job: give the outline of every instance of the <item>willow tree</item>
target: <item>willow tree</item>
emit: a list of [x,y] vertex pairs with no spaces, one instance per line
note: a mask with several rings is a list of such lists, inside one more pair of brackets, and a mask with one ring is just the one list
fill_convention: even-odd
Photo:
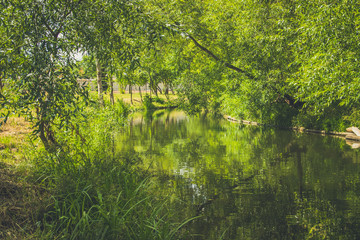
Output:
[[87,93],[78,84],[76,78],[72,73],[74,63],[73,54],[77,47],[74,30],[74,12],[81,7],[81,1],[3,1],[0,6],[2,14],[1,32],[5,33],[5,41],[1,43],[1,60],[3,65],[6,61],[4,72],[5,85],[1,100],[2,106],[10,111],[15,111],[24,114],[33,125],[34,133],[38,134],[47,150],[51,150],[57,143],[54,134],[55,128],[60,128],[64,126],[71,126],[71,119],[80,107],[79,101],[81,97],[87,97]]
[[[179,86],[187,86],[182,88],[188,99],[195,97],[193,103],[211,104],[210,98],[217,99],[226,112],[231,112],[239,117],[268,123],[283,124],[304,124],[310,127],[325,127],[342,128],[335,123],[343,120],[349,111],[355,112],[347,118],[354,122],[359,114],[358,98],[359,82],[358,68],[359,36],[359,2],[347,0],[337,1],[291,1],[215,0],[175,1],[153,0],[150,8],[155,9],[153,15],[174,33],[182,62],[187,62],[189,68],[184,70],[179,78]],[[205,98],[204,90],[209,93],[207,100],[197,101]]]
[[155,16],[171,29],[177,39],[178,48],[183,50],[177,55],[183,56],[182,62],[188,61],[188,68],[183,69],[181,75],[186,84],[178,84],[183,86],[182,91],[187,95],[187,99],[194,99],[193,105],[212,105],[217,108],[226,94],[231,95],[230,99],[240,95],[244,96],[246,92],[250,93],[247,100],[257,102],[252,106],[258,109],[247,110],[249,114],[263,111],[274,106],[283,106],[287,108],[301,108],[294,97],[294,91],[285,81],[287,75],[278,73],[288,69],[288,64],[292,61],[293,57],[286,47],[289,40],[288,36],[280,34],[282,30],[287,28],[293,24],[289,21],[285,21],[284,26],[279,27],[277,23],[278,19],[289,19],[289,7],[277,3],[250,1],[207,0],[203,1],[174,1],[170,4],[166,1],[158,0],[154,2],[153,7],[157,9]]
[[[150,21],[144,21],[150,18],[141,12],[140,4],[134,1],[99,0],[95,1],[81,0],[62,0],[58,1],[48,0],[42,1],[24,0],[15,0],[13,1],[2,1],[0,5],[1,15],[0,31],[1,35],[0,52],[1,70],[0,74],[1,82],[5,86],[1,89],[0,102],[3,110],[1,113],[3,117],[14,111],[25,115],[32,124],[35,133],[39,136],[47,150],[54,150],[59,145],[54,134],[56,130],[63,127],[70,128],[75,128],[72,122],[73,118],[83,105],[83,99],[87,100],[87,91],[77,83],[77,77],[73,72],[75,64],[74,56],[77,51],[93,51],[99,60],[108,60],[108,54],[116,50],[119,56],[128,58],[132,51],[130,47],[124,46],[120,49],[116,46],[122,45],[121,36],[128,36],[134,40],[135,36],[131,36],[131,28]],[[147,36],[151,37],[154,32],[148,23]]]
[[324,129],[330,129],[336,127],[340,129],[344,129],[350,124],[360,125],[360,106],[359,102],[360,98],[360,74],[358,70],[360,67],[360,44],[360,2],[343,0],[341,1],[312,1],[299,5],[295,12],[297,16],[298,26],[295,30],[299,33],[297,39],[293,43],[293,47],[296,58],[294,62],[298,64],[299,68],[298,72],[292,76],[289,82],[297,87],[297,97],[306,103],[303,112],[305,123],[310,126],[320,127]]

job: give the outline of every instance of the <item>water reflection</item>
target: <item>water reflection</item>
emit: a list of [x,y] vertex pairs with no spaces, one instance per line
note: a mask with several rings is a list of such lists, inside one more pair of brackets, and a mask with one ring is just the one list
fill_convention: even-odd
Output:
[[118,136],[119,147],[121,151],[131,149],[137,151],[144,158],[144,167],[151,169],[158,180],[158,193],[169,198],[180,198],[181,202],[175,202],[173,207],[181,209],[182,213],[179,219],[202,216],[188,225],[186,229],[189,233],[189,239],[327,239],[360,239],[360,171],[358,150],[351,149],[343,140],[331,137],[293,133],[288,131],[269,129],[251,126],[241,126],[226,121],[195,117],[187,117],[181,112],[162,111],[152,114],[135,116],[130,122],[127,132]]

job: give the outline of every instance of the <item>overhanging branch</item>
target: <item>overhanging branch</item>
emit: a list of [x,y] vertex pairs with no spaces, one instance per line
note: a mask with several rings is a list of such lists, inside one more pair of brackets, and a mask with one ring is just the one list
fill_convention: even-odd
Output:
[[210,50],[203,46],[194,38],[189,34],[186,35],[193,41],[195,45],[201,49],[201,50],[205,52],[211,57],[215,60],[220,62],[224,64],[224,66],[231,69],[244,74],[245,75],[249,78],[255,80],[255,77],[249,73],[244,70],[237,67],[229,63],[222,60],[212,52]]
[[[190,34],[186,33],[186,34],[190,40],[191,39],[196,46],[206,53],[212,58],[217,61],[222,63],[224,66],[228,68],[236,71],[243,74],[248,77],[248,78],[253,80],[257,80],[257,78],[251,74],[242,69],[239,68],[229,63],[222,60],[212,52],[210,50],[203,46],[193,37]],[[279,90],[276,87],[269,84],[265,84],[272,89],[278,94],[283,97],[284,101],[289,105],[294,108],[301,109],[305,103],[300,101],[296,101],[293,97],[288,94],[281,94]]]

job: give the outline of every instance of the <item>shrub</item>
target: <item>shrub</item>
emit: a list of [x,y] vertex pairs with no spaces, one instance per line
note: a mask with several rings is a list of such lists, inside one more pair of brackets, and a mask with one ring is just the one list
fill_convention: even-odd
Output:
[[153,103],[153,99],[147,94],[144,96],[143,103],[145,110],[150,110],[155,109],[155,107]]

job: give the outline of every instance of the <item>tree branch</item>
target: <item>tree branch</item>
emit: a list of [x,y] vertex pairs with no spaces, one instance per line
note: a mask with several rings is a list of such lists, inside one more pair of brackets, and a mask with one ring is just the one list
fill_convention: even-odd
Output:
[[57,39],[57,35],[58,36],[48,24],[46,21],[47,20],[43,18],[44,25],[46,26],[46,27],[50,32],[55,39]]
[[[69,11],[66,14],[66,9],[64,15],[62,18],[62,19],[66,19],[73,11],[75,7],[74,5],[76,4],[72,4]],[[59,28],[55,33],[56,33],[56,36],[58,36],[62,30],[63,26],[63,24],[61,24]],[[77,2],[76,6],[79,6],[83,0],[79,0],[81,1]]]
[[[250,79],[254,80],[258,80],[256,77],[242,69],[239,68],[229,63],[222,60],[212,52],[208,49],[200,44],[197,40],[190,35],[191,34],[186,33],[187,37],[192,40],[196,46],[206,53],[215,60],[222,63],[226,67],[241,73],[248,77]],[[298,101],[296,101],[293,97],[288,94],[281,94],[279,90],[275,87],[271,85],[266,83],[265,85],[273,90],[280,95],[282,95],[285,102],[292,107],[298,109],[302,108],[304,104],[304,102]]]
[[244,70],[237,67],[227,62],[225,62],[222,60],[212,52],[210,50],[203,46],[195,39],[189,34],[187,32],[187,36],[193,41],[195,45],[201,49],[201,50],[205,52],[211,57],[217,61],[218,61],[224,64],[224,66],[231,69],[244,74],[249,78],[255,80],[257,79],[252,75]]

